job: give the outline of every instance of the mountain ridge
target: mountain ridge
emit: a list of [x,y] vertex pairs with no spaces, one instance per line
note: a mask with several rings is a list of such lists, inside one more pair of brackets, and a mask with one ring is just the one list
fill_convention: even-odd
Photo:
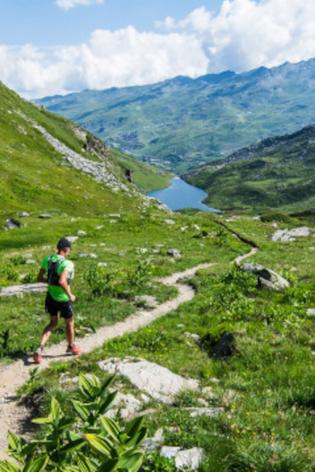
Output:
[[292,133],[305,126],[315,122],[315,115],[310,98],[315,95],[315,58],[294,64],[287,62],[279,66],[271,68],[262,67],[242,73],[227,71],[217,74],[207,74],[194,79],[180,76],[149,85],[107,89],[100,91],[88,90],[63,96],[46,97],[37,101],[52,111],[60,113],[82,125],[113,146],[133,154],[139,159],[182,173],[187,169],[230,154],[236,150],[255,143],[261,139],[286,133]]

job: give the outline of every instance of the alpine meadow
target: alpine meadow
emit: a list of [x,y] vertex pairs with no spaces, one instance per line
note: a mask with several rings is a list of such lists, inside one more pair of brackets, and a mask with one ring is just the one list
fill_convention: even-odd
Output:
[[[40,3],[30,0],[27,8],[20,3],[0,7],[0,109],[0,472],[315,472],[315,109],[315,35],[307,28],[307,45],[299,20],[304,12],[315,13],[310,2],[296,3],[295,16],[286,24],[290,8],[282,3],[283,16],[277,14],[280,0],[217,0],[209,7],[193,0],[128,4],[123,0],[112,1],[50,0]],[[198,46],[208,61],[203,75],[193,72],[199,56],[181,55],[181,49],[188,39],[192,49]],[[262,13],[256,27],[266,30],[266,44],[250,43],[251,24],[257,8]],[[262,66],[231,71],[215,64],[251,59],[255,53]],[[279,48],[268,61],[266,50],[271,32],[279,38]],[[235,12],[246,15],[247,31],[236,22]],[[156,75],[157,80],[145,82],[145,72]],[[288,42],[294,35],[294,62]],[[91,39],[79,44],[92,27]],[[176,211],[175,200],[186,202]],[[231,42],[236,30],[241,41]],[[158,189],[159,200],[149,195]],[[181,66],[185,73],[172,75]],[[105,89],[102,80],[114,84]]]

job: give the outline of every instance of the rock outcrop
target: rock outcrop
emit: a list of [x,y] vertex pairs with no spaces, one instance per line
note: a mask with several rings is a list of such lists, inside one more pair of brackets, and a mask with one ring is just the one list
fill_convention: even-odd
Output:
[[261,288],[277,291],[281,291],[289,288],[290,284],[286,279],[276,272],[259,264],[249,263],[245,263],[240,266],[242,270],[247,271],[245,272],[250,272],[256,275],[258,280],[258,286]]
[[289,229],[279,230],[274,233],[272,237],[272,241],[288,242],[293,241],[300,237],[308,237],[312,235],[312,234],[315,235],[315,233],[311,228],[304,226],[306,227],[300,227],[294,228],[290,230]]
[[144,392],[154,399],[170,405],[177,395],[184,390],[192,390],[196,391],[200,388],[198,380],[184,378],[157,364],[138,358],[127,357],[125,358],[111,358],[97,363],[101,369],[110,373],[118,373],[128,378],[129,381],[140,390]]

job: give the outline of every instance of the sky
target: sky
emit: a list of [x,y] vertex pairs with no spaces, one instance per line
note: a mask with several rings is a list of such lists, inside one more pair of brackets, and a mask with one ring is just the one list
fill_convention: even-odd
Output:
[[217,73],[228,69],[240,72],[263,66],[272,67],[287,61],[296,62],[315,57],[315,0],[93,0],[0,0],[0,80],[27,98],[35,98],[49,95],[64,94],[85,89],[100,89],[152,83],[179,75],[194,77],[209,73]]

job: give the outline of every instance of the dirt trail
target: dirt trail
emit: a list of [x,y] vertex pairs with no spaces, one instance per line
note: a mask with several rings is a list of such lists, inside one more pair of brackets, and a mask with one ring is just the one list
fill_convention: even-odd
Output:
[[[198,265],[194,267],[173,275],[159,279],[161,283],[178,288],[178,295],[173,299],[161,304],[152,310],[144,310],[138,311],[126,319],[111,326],[106,326],[101,328],[95,333],[80,339],[80,346],[85,354],[103,345],[105,341],[136,331],[146,326],[155,320],[175,310],[182,304],[193,299],[195,295],[195,290],[188,284],[184,280],[190,278],[196,274],[198,270],[209,268],[214,264],[207,263]],[[23,385],[29,378],[30,371],[35,367],[30,358],[0,367],[0,459],[7,457],[5,452],[7,445],[7,433],[9,430],[22,433],[28,430],[26,426],[29,417],[28,411],[25,407],[18,404],[16,394],[17,389]],[[45,359],[40,369],[45,369],[50,363],[62,360],[65,361],[73,359],[73,357],[65,354],[66,344],[67,343],[63,342],[50,347],[45,350]],[[236,258],[234,262],[238,264],[244,259],[252,256],[257,252],[257,248],[253,248],[250,252]]]

